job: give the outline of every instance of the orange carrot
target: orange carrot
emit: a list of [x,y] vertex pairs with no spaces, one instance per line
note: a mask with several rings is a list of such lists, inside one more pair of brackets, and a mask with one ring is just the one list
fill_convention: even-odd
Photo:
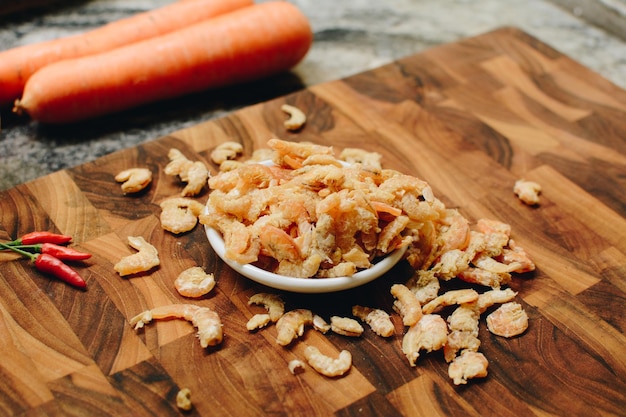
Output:
[[119,111],[154,101],[181,96],[185,94],[260,78],[286,70],[294,66],[304,57],[311,45],[313,36],[308,20],[295,6],[283,1],[274,1],[246,7],[175,32],[136,43],[97,55],[62,61],[46,66],[34,74],[27,82],[22,99],[16,101],[14,111],[28,113],[31,118],[46,123],[67,123]]
[[196,0],[192,1],[179,1],[163,7],[113,22],[88,32],[58,39],[21,46],[0,52],[0,109],[10,105],[22,95],[24,84],[34,72],[46,65],[63,59],[74,58],[104,52],[125,45],[171,32],[210,18],[253,4],[253,0]]

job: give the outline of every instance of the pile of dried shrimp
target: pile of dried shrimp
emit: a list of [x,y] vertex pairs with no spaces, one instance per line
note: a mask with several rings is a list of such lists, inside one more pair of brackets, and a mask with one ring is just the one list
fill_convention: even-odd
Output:
[[[227,257],[241,263],[255,263],[282,275],[305,278],[318,277],[350,276],[359,269],[368,268],[375,259],[403,246],[407,247],[405,258],[416,272],[405,284],[395,284],[389,290],[395,301],[393,307],[404,325],[402,350],[411,366],[415,366],[421,353],[443,349],[450,379],[457,385],[487,375],[488,360],[479,351],[478,331],[481,315],[487,312],[487,327],[494,335],[512,337],[524,333],[528,326],[528,316],[520,304],[514,301],[517,293],[507,287],[513,273],[525,273],[535,269],[535,265],[524,250],[511,239],[510,225],[495,220],[481,219],[472,224],[456,210],[448,208],[434,196],[428,184],[420,179],[381,167],[379,154],[356,149],[345,149],[337,159],[331,147],[272,139],[268,143],[269,149],[258,150],[247,162],[227,160],[220,166],[220,172],[209,179],[210,194],[206,213],[200,216],[200,222],[216,229],[224,236]],[[283,313],[280,302],[281,312],[270,318],[270,314],[255,314],[247,325],[250,331],[276,323],[279,335],[277,342],[285,347],[301,335],[307,326],[354,337],[359,337],[363,330],[352,318],[332,318],[330,326],[316,324],[321,318],[312,311],[297,309]],[[394,334],[394,327],[386,311],[366,306],[353,306],[353,315],[370,325],[374,332],[386,338]],[[350,367],[349,352],[342,353],[344,359],[330,359],[310,349],[307,358],[310,365],[328,375],[343,375]],[[458,289],[443,289],[455,285],[440,285],[454,280]],[[274,165],[258,163],[270,158]],[[348,327],[337,330],[339,321]],[[490,308],[497,304],[502,305],[490,313]]]
[[244,163],[232,164],[209,179],[210,195],[207,202],[208,212],[200,216],[200,222],[219,231],[225,240],[226,257],[242,264],[257,263],[265,269],[282,275],[301,278],[350,276],[360,270],[369,268],[376,259],[404,246],[411,245],[421,228],[446,217],[445,206],[434,197],[431,188],[423,181],[390,169],[380,169],[379,155],[350,149],[344,155],[347,162],[336,158],[331,147],[272,139],[268,143],[274,165],[263,165],[255,157]]

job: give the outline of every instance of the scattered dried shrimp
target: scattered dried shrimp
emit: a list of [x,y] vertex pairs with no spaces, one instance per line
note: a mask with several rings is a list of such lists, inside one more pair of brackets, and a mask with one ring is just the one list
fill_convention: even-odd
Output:
[[206,307],[201,307],[190,304],[174,304],[170,305],[166,305],[147,310],[131,318],[130,323],[136,329],[143,328],[144,325],[149,323],[154,319],[168,319],[177,318],[184,319],[191,322],[197,329],[197,336],[203,348],[220,344],[223,337],[221,320],[216,312]]
[[518,196],[519,200],[528,205],[535,205],[539,204],[539,195],[541,192],[541,185],[535,182],[522,179],[515,181],[513,192]]
[[320,352],[318,348],[314,346],[307,346],[304,352],[305,357],[309,365],[319,373],[329,377],[335,377],[343,375],[351,369],[352,360],[352,356],[349,351],[343,350],[340,352],[337,358],[332,358]]
[[136,193],[146,188],[152,182],[152,172],[146,168],[131,168],[122,171],[115,176],[115,180],[122,183],[121,188],[124,194],[131,193]]
[[[171,148],[166,174],[177,175],[188,184],[182,195],[195,195],[208,180],[210,191],[205,214],[198,215],[192,204],[181,204],[182,199],[172,199],[172,207],[189,210],[202,224],[215,228],[224,238],[227,257],[241,263],[256,263],[279,274],[303,278],[349,276],[372,265],[375,259],[401,247],[407,247],[405,259],[416,272],[408,281],[391,285],[390,292],[394,299],[392,307],[400,316],[405,327],[401,348],[411,366],[416,366],[420,353],[441,350],[448,365],[448,375],[456,386],[487,375],[488,360],[480,351],[479,328],[481,315],[496,303],[502,305],[486,317],[488,330],[499,336],[510,337],[523,333],[528,328],[528,316],[519,303],[513,302],[517,293],[505,286],[512,280],[512,274],[533,271],[536,267],[526,252],[511,239],[511,226],[498,220],[480,219],[473,224],[456,209],[448,208],[435,197],[429,185],[420,179],[381,167],[381,154],[347,148],[336,158],[332,147],[271,139],[267,149],[256,150],[248,161],[235,161],[243,149],[238,143],[228,142],[216,147],[211,156],[220,167],[219,173],[209,177],[206,169],[184,157],[180,151]],[[276,294],[258,293],[249,298],[248,304],[262,305],[267,312],[252,315],[245,326],[251,331],[275,324],[277,344],[286,347],[303,335],[306,327],[311,326],[325,335],[328,331],[356,338],[365,331],[358,321],[349,317],[331,316],[330,323],[308,309],[296,308],[286,312],[283,300]],[[181,304],[147,310],[130,320],[137,329],[155,318],[184,318],[196,325],[202,347],[218,344],[222,339],[221,323],[216,313],[207,308]],[[335,358],[328,357],[313,345],[303,351],[308,364],[321,374],[332,377],[344,375],[352,365],[352,355],[345,349]],[[351,315],[364,322],[378,335],[388,337],[395,335],[395,326],[389,314],[382,309],[353,305]],[[537,204],[540,188],[529,182],[517,182],[515,192],[526,204]],[[161,220],[174,232],[190,227],[178,213],[173,213],[171,222]],[[287,367],[294,375],[304,371],[304,362],[293,358]],[[185,286],[179,281],[176,286],[179,291]],[[274,165],[259,164],[270,159]]]
[[162,209],[160,216],[160,220],[162,228],[175,234],[183,233],[192,230],[196,225],[198,221],[198,217],[204,209],[204,205],[192,199],[180,197],[168,198],[159,204]]
[[159,265],[160,261],[157,249],[140,236],[130,236],[127,238],[129,245],[138,251],[138,252],[122,258],[118,263],[114,265],[114,270],[122,276],[130,275],[145,272]]
[[522,334],[528,327],[528,316],[519,303],[515,302],[509,302],[504,304],[487,316],[487,326],[490,332],[499,336],[507,337],[508,338]]
[[196,266],[187,269],[180,273],[174,282],[175,287],[179,294],[185,297],[197,298],[206,295],[214,288],[215,284],[214,274],[210,273],[206,273],[203,268]]

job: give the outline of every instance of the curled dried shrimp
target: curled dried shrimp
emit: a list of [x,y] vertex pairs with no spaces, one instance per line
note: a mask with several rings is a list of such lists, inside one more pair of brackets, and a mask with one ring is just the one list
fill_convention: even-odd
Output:
[[333,332],[339,334],[346,336],[356,337],[361,335],[364,330],[362,326],[355,320],[348,317],[332,316],[330,325]]
[[440,315],[434,314],[428,314],[421,317],[417,323],[409,327],[403,338],[402,345],[402,349],[408,360],[411,366],[415,366],[421,350],[425,350],[428,352],[441,349],[447,342],[448,329],[445,321]]
[[478,329],[480,316],[480,312],[478,302],[470,302],[459,305],[447,318],[448,326],[451,331],[463,331],[472,333],[478,335]]
[[136,193],[146,188],[152,180],[152,172],[146,168],[131,168],[122,171],[115,176],[115,180],[118,182],[122,182],[121,188],[124,194],[131,193]]
[[149,323],[154,319],[172,319],[176,318],[188,320],[197,328],[197,336],[203,348],[220,344],[223,338],[222,328],[222,324],[218,314],[214,311],[206,307],[201,307],[190,304],[173,304],[171,305],[166,305],[147,310],[131,318],[130,323],[136,329],[143,328],[144,325]]
[[176,400],[177,407],[183,410],[187,411],[191,410],[193,406],[191,400],[191,392],[189,388],[183,388],[177,393]]
[[521,179],[515,182],[513,190],[516,195],[518,196],[519,200],[528,205],[535,205],[539,204],[539,195],[541,192],[541,185],[535,182],[527,180]]
[[262,313],[258,313],[251,317],[246,324],[246,328],[250,331],[256,330],[266,326],[272,321],[269,314]]
[[173,148],[168,151],[168,157],[171,161],[165,167],[164,171],[166,175],[174,176],[178,176],[186,185],[181,192],[182,197],[194,196],[200,193],[200,192],[207,182],[209,175],[208,169],[204,163],[200,161],[190,161],[179,149]]
[[203,204],[189,198],[177,197],[167,199],[160,203],[162,210],[160,216],[160,220],[162,228],[176,234],[184,233],[193,229],[196,225],[198,221],[198,217],[202,212],[204,208]]
[[292,359],[294,360],[289,361],[288,366],[289,371],[294,375],[304,372],[305,368],[305,363],[297,359]]
[[289,115],[289,119],[285,120],[284,125],[287,130],[295,131],[300,129],[305,124],[306,120],[306,116],[303,111],[296,107],[288,104],[284,104],[281,106],[281,110],[282,110]]
[[340,154],[340,159],[352,164],[360,163],[368,169],[372,171],[377,172],[382,170],[381,159],[382,161],[382,155],[376,152],[369,152],[362,149],[356,148],[345,148]]
[[450,290],[432,300],[422,307],[422,313],[426,314],[430,314],[442,307],[458,304],[468,303],[478,300],[479,295],[474,289],[461,289],[459,290]]
[[130,236],[127,238],[129,245],[138,251],[138,252],[122,258],[119,262],[114,265],[114,270],[122,276],[130,275],[145,272],[159,265],[160,261],[157,249],[140,236]]
[[218,145],[211,151],[210,158],[215,164],[220,165],[226,161],[235,159],[239,155],[243,152],[243,147],[240,143],[232,141],[228,141]]
[[337,358],[332,358],[320,352],[318,348],[314,346],[307,346],[304,352],[305,357],[309,365],[319,373],[329,377],[334,377],[343,375],[350,370],[352,363],[352,356],[349,351],[343,350],[340,352]]
[[535,265],[528,255],[525,250],[517,245],[513,239],[509,239],[508,248],[504,248],[502,252],[501,261],[506,264],[515,264],[518,266],[511,272],[523,273],[533,271],[535,270]]
[[277,343],[282,346],[287,346],[296,338],[303,335],[305,326],[312,324],[313,319],[313,315],[311,311],[307,309],[295,309],[288,312],[281,316],[276,323],[277,335]]
[[352,307],[352,314],[367,323],[374,332],[380,336],[385,337],[391,337],[395,332],[395,328],[388,313],[381,309],[374,308],[357,305]]
[[280,296],[276,294],[266,293],[256,293],[249,298],[248,303],[250,305],[254,304],[259,305],[263,305],[268,312],[269,317],[272,322],[277,322],[284,313],[284,302]]
[[528,327],[528,316],[519,303],[515,302],[507,302],[499,307],[493,312],[487,316],[487,326],[490,332],[497,335],[509,338],[523,333]]
[[469,350],[466,350],[449,365],[448,372],[449,376],[453,381],[455,385],[466,384],[468,379],[487,376],[488,361],[482,353]]
[[187,269],[180,273],[174,282],[175,287],[179,294],[186,297],[190,297],[194,298],[201,297],[209,293],[214,288],[215,284],[214,274],[210,273],[206,273],[201,267],[196,266]]
[[437,297],[441,286],[438,278],[437,278],[432,270],[418,270],[405,284],[415,295],[420,304],[423,305]]
[[322,317],[320,315],[314,314],[312,324],[314,329],[324,334],[331,330],[331,325]]
[[470,233],[469,221],[456,210],[448,209],[445,217],[443,220],[443,226],[439,236],[442,242],[441,245],[443,252],[454,249],[465,249],[469,243]]
[[396,311],[400,314],[403,320],[403,324],[406,326],[411,326],[417,323],[422,318],[422,307],[414,293],[406,286],[402,284],[393,284],[390,291],[396,299],[393,306]]

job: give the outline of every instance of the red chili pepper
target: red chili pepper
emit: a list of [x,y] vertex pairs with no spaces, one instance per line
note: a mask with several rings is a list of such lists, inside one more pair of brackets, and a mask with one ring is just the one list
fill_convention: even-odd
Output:
[[72,248],[67,247],[58,245],[51,243],[44,243],[39,245],[33,245],[38,252],[44,254],[48,254],[62,260],[83,260],[88,259],[91,257],[90,253],[81,252]]
[[59,234],[43,231],[37,231],[26,234],[22,236],[18,239],[8,244],[13,246],[17,245],[27,245],[45,243],[64,244],[69,242],[73,239],[71,236]]
[[[70,284],[80,288],[86,288],[86,283],[82,277],[77,272],[67,265],[60,259],[48,253],[41,253],[37,255],[25,250],[26,246],[12,246],[0,242],[0,248],[7,250],[11,250],[18,253],[31,260],[39,271],[50,274]],[[39,245],[29,245],[31,249]],[[43,243],[41,251],[43,252]]]
[[72,248],[51,243],[40,243],[42,244],[24,245],[12,245],[5,248],[14,250],[18,249],[36,253],[46,253],[62,260],[84,260],[89,259],[92,255],[88,253],[81,252]]
[[86,282],[77,272],[57,258],[47,253],[41,253],[35,258],[34,265],[39,271],[53,275],[59,279],[79,288],[86,288]]

